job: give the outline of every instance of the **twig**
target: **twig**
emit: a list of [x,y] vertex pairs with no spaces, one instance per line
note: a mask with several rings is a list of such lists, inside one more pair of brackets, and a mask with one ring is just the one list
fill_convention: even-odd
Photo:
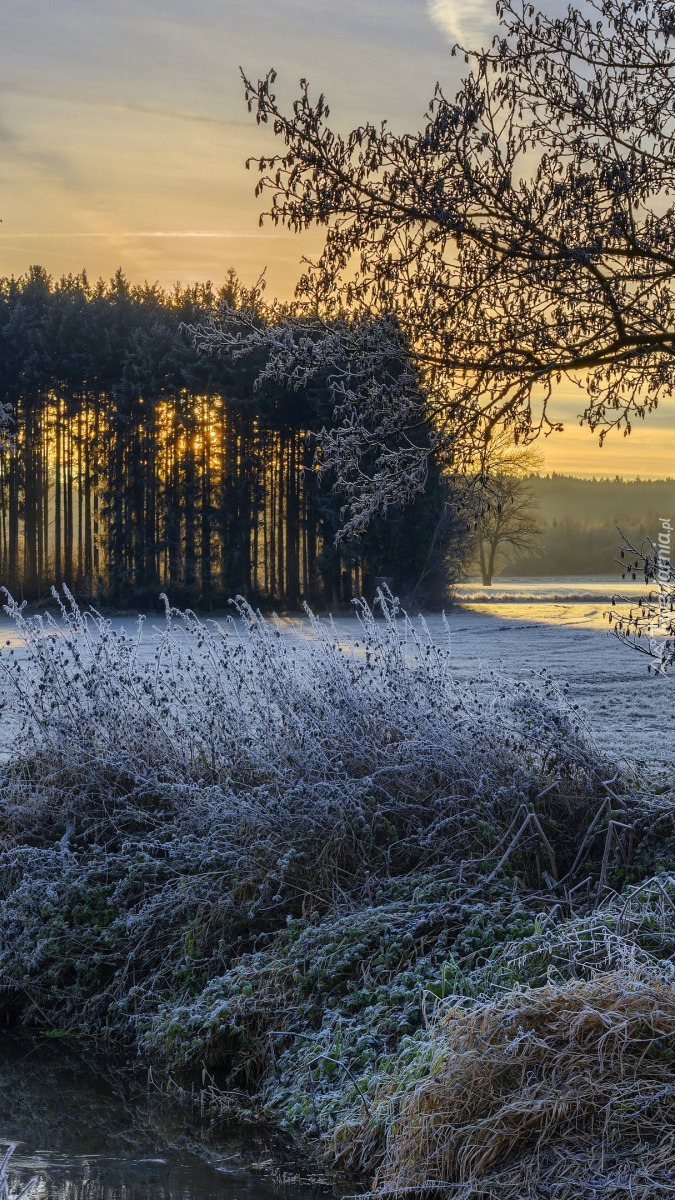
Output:
[[346,1073],[356,1089],[369,1116],[371,1113],[371,1109],[358,1083],[349,1067],[342,1061],[324,1053],[318,1053],[316,1057],[309,1065],[310,1069],[320,1060],[324,1060],[330,1062],[339,1067]]

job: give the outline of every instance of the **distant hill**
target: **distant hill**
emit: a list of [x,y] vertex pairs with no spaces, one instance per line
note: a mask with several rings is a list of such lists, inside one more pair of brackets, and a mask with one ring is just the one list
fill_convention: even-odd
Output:
[[535,555],[524,555],[513,561],[503,573],[534,576],[615,574],[617,568],[619,538],[617,524],[636,545],[648,537],[656,538],[659,517],[675,518],[675,478],[657,480],[585,479],[555,473],[551,475],[533,477],[530,482],[544,530],[540,552]]
[[554,520],[571,519],[589,527],[602,523],[632,520],[654,515],[675,516],[675,477],[659,480],[585,479],[554,473],[550,475],[534,477],[531,482],[543,519],[550,523]]

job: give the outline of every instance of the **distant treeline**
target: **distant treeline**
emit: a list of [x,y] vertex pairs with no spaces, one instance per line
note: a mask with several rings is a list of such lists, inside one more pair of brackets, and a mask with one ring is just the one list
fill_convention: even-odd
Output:
[[616,526],[636,545],[649,538],[655,539],[660,528],[658,516],[675,516],[675,479],[654,480],[584,479],[558,474],[530,479],[534,499],[542,520],[543,531],[538,552],[520,556],[508,568],[510,574],[538,576],[543,575],[607,575],[618,571],[620,537]]
[[650,518],[652,514],[669,515],[675,513],[675,478],[649,480],[604,479],[584,479],[568,475],[555,473],[531,479],[532,490],[542,515],[547,521],[569,519],[589,526],[603,523],[639,521]]
[[[232,363],[197,354],[180,324],[200,321],[219,300],[209,285],[166,292],[154,287],[132,287],[120,272],[109,284],[90,284],[85,275],[54,280],[35,267],[24,278],[0,280],[0,400],[12,407],[11,437],[0,453],[0,581],[16,595],[37,599],[55,582],[65,582],[78,594],[116,604],[149,604],[165,589],[174,602],[214,606],[241,592],[255,602],[296,606],[302,597],[315,604],[339,605],[357,594],[372,594],[378,576],[388,577],[397,591],[423,605],[443,598],[446,562],[439,539],[452,540],[452,518],[441,479],[433,478],[426,498],[375,523],[359,544],[334,544],[343,499],[316,475],[313,431],[332,421],[327,388],[319,384],[296,392],[269,384],[255,392],[254,382],[262,363]],[[225,292],[236,301],[236,284],[232,279]]]

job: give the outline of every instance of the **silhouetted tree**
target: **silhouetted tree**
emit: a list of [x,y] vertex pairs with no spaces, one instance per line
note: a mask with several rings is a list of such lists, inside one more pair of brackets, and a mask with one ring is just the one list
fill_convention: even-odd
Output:
[[[281,152],[260,158],[257,192],[271,195],[270,218],[292,230],[325,228],[325,249],[299,281],[293,336],[287,313],[270,306],[264,330],[251,321],[248,343],[269,348],[268,373],[293,382],[317,370],[333,372],[344,418],[324,439],[324,456],[336,469],[351,507],[347,533],[361,531],[382,506],[406,501],[424,489],[429,455],[442,453],[455,471],[464,469],[493,430],[506,423],[521,440],[557,423],[548,403],[562,377],[583,388],[583,419],[602,434],[652,410],[675,386],[675,209],[672,198],[675,151],[675,6],[667,0],[590,0],[558,17],[539,12],[527,0],[499,0],[499,31],[490,49],[464,52],[471,73],[452,100],[437,85],[422,130],[398,135],[385,124],[361,126],[344,137],[330,126],[326,99],[311,100],[307,83],[287,113],[274,95],[275,74],[244,83],[249,109],[277,135]],[[434,429],[433,445],[417,437],[420,419],[416,390],[421,379]],[[213,327],[210,343],[235,345],[241,333]],[[392,377],[387,364],[407,362],[410,373]]]
[[481,456],[480,477],[484,482],[482,490],[473,498],[478,512],[476,521],[477,551],[483,586],[491,586],[497,562],[510,551],[523,553],[537,551],[543,529],[537,514],[537,506],[530,478],[542,465],[542,455],[532,447],[520,447],[514,444],[508,430],[502,430],[487,443]]

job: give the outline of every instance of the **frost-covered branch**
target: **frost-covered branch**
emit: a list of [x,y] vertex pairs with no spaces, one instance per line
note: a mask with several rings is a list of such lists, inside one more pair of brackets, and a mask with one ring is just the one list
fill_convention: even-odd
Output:
[[224,305],[204,326],[190,328],[197,347],[203,352],[229,355],[234,362],[253,355],[262,363],[257,381],[258,388],[268,381],[297,388],[306,387],[319,378],[329,393],[334,420],[316,433],[319,447],[317,464],[323,472],[337,481],[346,498],[341,538],[361,537],[373,517],[385,513],[391,505],[402,505],[424,492],[430,455],[441,448],[431,409],[421,390],[417,365],[398,321],[383,316],[375,319],[343,316],[327,321],[315,316],[293,315],[286,306],[264,306],[260,302],[243,310]]
[[637,547],[620,531],[622,540],[619,564],[622,568],[622,579],[630,578],[634,583],[641,575],[645,584],[645,594],[630,605],[627,613],[617,608],[617,597],[613,598],[612,607],[606,615],[615,636],[622,642],[649,658],[648,670],[663,675],[675,662],[675,568],[671,556],[673,533],[670,518],[662,518],[656,542],[650,539]]

